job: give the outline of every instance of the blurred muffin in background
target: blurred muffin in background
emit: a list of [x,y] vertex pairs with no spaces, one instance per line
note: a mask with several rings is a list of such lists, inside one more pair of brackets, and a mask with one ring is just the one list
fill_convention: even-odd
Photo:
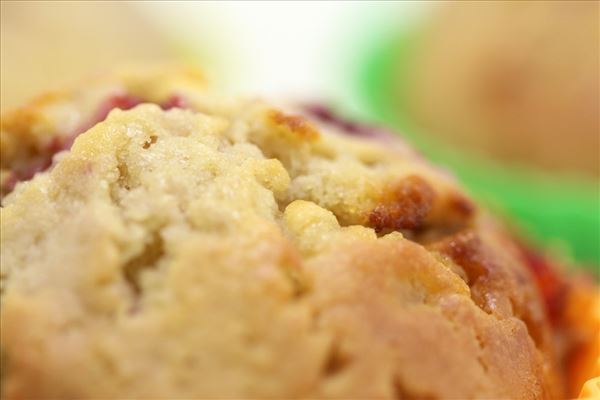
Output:
[[463,2],[445,3],[438,9],[423,35],[415,60],[413,79],[408,94],[413,110],[422,124],[434,133],[446,136],[448,141],[458,146],[476,150],[494,159],[533,165],[546,170],[580,172],[594,176],[599,176],[599,21],[599,2],[536,2]]
[[40,91],[60,84],[96,70],[111,68],[114,64],[154,62],[166,61],[173,55],[163,35],[134,7],[129,4],[114,2],[39,2],[3,1],[1,5],[1,108],[5,110],[22,103]]

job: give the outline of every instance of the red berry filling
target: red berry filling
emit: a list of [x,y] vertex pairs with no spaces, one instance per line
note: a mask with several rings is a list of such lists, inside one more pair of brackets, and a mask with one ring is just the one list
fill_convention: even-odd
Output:
[[394,139],[398,140],[397,136],[382,128],[370,125],[362,124],[340,117],[328,107],[316,104],[303,106],[304,111],[316,119],[324,123],[328,124],[337,128],[341,131],[351,136],[356,136],[384,141],[388,141]]
[[[113,109],[129,110],[144,102],[141,98],[127,93],[117,93],[107,98],[100,104],[92,117],[76,129],[74,133],[67,135],[53,137],[48,144],[40,157],[19,168],[12,169],[9,176],[2,182],[1,192],[3,196],[11,192],[18,182],[27,181],[33,178],[36,173],[45,171],[52,166],[53,156],[62,151],[70,149],[77,136],[93,127],[98,123],[104,121]],[[175,108],[190,108],[190,104],[182,96],[175,94],[170,97],[159,105],[163,110],[169,110]]]
[[568,289],[568,285],[560,276],[557,268],[543,255],[530,247],[520,243],[518,245],[522,256],[535,278],[544,300],[549,320],[554,326],[560,323]]

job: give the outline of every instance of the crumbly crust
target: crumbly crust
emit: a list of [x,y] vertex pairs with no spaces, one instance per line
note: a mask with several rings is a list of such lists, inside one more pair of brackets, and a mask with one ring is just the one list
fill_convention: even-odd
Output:
[[[164,76],[109,79],[33,104],[3,120],[1,149],[5,174],[31,161],[55,135],[72,135],[56,110],[71,109],[70,115],[81,116],[73,126],[84,125],[115,87],[148,102],[127,111],[113,110],[106,119],[77,137],[69,151],[55,154],[50,168],[11,188],[1,211],[2,396],[7,399],[42,398],[498,398],[543,399],[560,397],[563,391],[541,296],[517,249],[499,227],[473,204],[451,178],[433,167],[397,139],[392,146],[345,135],[338,127],[315,120],[294,109],[280,109],[262,101],[221,99],[184,73],[170,72]],[[183,98],[174,108],[164,106],[174,93]]]

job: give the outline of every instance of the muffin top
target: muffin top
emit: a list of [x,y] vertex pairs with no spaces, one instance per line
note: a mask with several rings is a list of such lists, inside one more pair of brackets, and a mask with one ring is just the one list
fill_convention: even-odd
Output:
[[212,92],[194,70],[170,69],[159,71],[136,71],[84,82],[78,87],[43,97],[3,117],[1,141],[3,204],[1,215],[2,398],[132,398],[136,397],[217,398],[512,398],[535,399],[561,397],[563,389],[543,298],[519,250],[508,234],[470,199],[447,173],[434,167],[394,135],[291,106],[276,106],[258,99],[231,99]]

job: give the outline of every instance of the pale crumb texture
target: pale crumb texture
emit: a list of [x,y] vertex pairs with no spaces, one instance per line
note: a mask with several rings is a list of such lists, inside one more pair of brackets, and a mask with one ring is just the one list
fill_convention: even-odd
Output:
[[[349,137],[294,110],[284,111],[257,100],[222,100],[177,78],[190,107],[165,111],[153,104],[141,104],[129,111],[113,110],[107,119],[79,136],[70,150],[55,156],[53,167],[18,185],[4,199],[1,217],[2,399],[131,399],[135,398],[254,399],[390,399],[495,398],[538,399],[561,398],[562,388],[542,301],[531,276],[502,230],[478,209],[451,179],[434,168],[399,141],[392,146]],[[2,165],[8,172],[18,160],[21,133],[37,144],[27,122],[3,125],[2,154],[15,158]],[[37,120],[57,120],[52,111],[74,107],[61,96],[33,112]],[[157,104],[170,94],[166,84],[145,98]]]

